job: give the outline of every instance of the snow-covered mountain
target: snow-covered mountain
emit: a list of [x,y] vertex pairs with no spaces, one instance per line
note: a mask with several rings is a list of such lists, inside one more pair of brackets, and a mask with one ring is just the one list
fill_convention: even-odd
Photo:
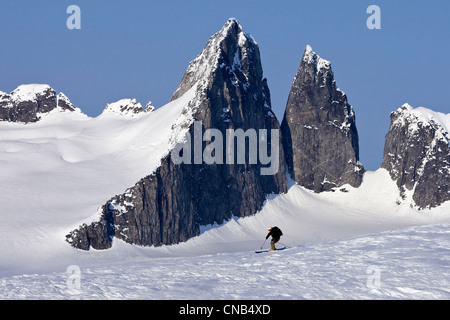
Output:
[[[199,234],[201,225],[220,223],[234,216],[241,217],[252,215],[260,210],[268,195],[286,192],[286,180],[283,161],[273,162],[274,174],[262,175],[261,171],[267,164],[246,162],[241,164],[236,161],[236,153],[230,164],[226,155],[228,146],[223,143],[215,146],[215,153],[223,155],[210,164],[202,158],[208,144],[204,143],[203,130],[213,129],[223,137],[227,137],[227,130],[267,130],[267,149],[272,150],[272,143],[280,147],[281,141],[278,134],[272,142],[271,129],[279,130],[279,124],[270,107],[270,95],[266,79],[264,79],[258,45],[250,35],[245,33],[236,19],[229,19],[220,31],[212,36],[200,54],[190,64],[172,98],[172,103],[183,103],[183,110],[173,126],[169,148],[173,148],[176,143],[191,142],[197,140],[200,134],[201,159],[197,162],[198,152],[195,143],[188,144],[186,153],[194,155],[181,164],[175,164],[171,154],[163,155],[159,166],[154,168],[134,185],[129,186],[123,193],[108,200],[100,210],[100,219],[88,224],[84,224],[67,235],[69,244],[80,249],[109,249],[115,237],[131,244],[150,246],[168,245],[186,241]],[[275,150],[278,159],[283,159],[282,148]],[[258,156],[263,147],[259,143]]]
[[438,206],[450,199],[450,137],[449,133],[450,127],[450,114],[443,114],[421,107],[413,109],[409,104],[405,104],[391,115],[391,122],[389,131],[386,136],[385,146],[382,167],[389,171],[392,179],[396,181],[400,192],[399,202],[406,201],[421,208],[434,207]]
[[81,110],[75,107],[63,93],[56,94],[55,90],[48,85],[44,84],[28,84],[24,85],[21,85],[10,93],[0,92],[0,121],[22,122],[23,123],[36,122],[51,112],[72,112],[81,113]]

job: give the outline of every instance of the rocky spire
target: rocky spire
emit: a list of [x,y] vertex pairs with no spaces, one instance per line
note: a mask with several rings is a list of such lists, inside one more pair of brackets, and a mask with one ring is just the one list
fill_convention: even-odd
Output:
[[357,187],[361,184],[364,168],[359,162],[359,153],[358,136],[353,108],[349,105],[346,95],[336,85],[330,62],[317,55],[308,44],[305,50],[297,73],[293,81],[281,127],[282,131],[284,149],[289,172],[293,180],[300,185],[317,192],[326,191],[347,184]]
[[[100,208],[100,220],[80,227],[69,234],[66,239],[74,247],[87,250],[91,247],[98,249],[108,249],[114,237],[129,243],[147,246],[179,243],[199,234],[199,226],[222,222],[233,217],[242,217],[257,214],[269,194],[286,192],[287,188],[281,143],[279,136],[279,124],[271,109],[269,88],[263,75],[258,46],[252,37],[244,32],[236,19],[229,19],[220,31],[210,38],[204,49],[190,64],[173,96],[172,101],[189,97],[181,114],[172,128],[172,143],[189,141],[188,136],[195,138],[200,127],[200,134],[210,129],[226,138],[228,129],[247,131],[251,129],[258,133],[264,129],[269,133],[256,143],[267,140],[267,148],[276,160],[274,174],[262,175],[260,170],[266,165],[261,162],[251,163],[248,156],[243,163],[226,163],[226,147],[220,150],[223,156],[213,163],[206,163],[202,157],[202,151],[213,142],[201,138],[200,162],[174,164],[172,153],[165,156],[154,173],[140,180],[123,194],[113,197]],[[189,150],[194,154],[196,150],[188,146]],[[272,149],[276,144],[280,147]]]

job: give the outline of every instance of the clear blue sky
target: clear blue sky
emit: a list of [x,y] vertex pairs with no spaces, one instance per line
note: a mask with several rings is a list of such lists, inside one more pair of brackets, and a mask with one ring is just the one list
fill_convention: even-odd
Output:
[[[310,44],[319,55],[331,61],[338,87],[346,92],[350,103],[355,109],[360,139],[361,162],[370,170],[376,170],[381,163],[385,135],[389,126],[389,113],[408,101],[413,107],[422,106],[446,113],[450,112],[449,92],[450,86],[450,0],[407,1],[355,0],[340,1],[332,0],[302,1],[230,0],[226,1],[206,0],[177,1],[121,0],[70,1],[54,0],[27,1],[21,0],[2,0],[0,6],[0,28],[1,32],[0,55],[0,90],[10,92],[22,83],[46,83],[67,95],[75,105],[91,116],[99,115],[106,104],[123,98],[135,98],[143,104],[150,100],[158,107],[167,103],[191,60],[201,51],[210,36],[219,30],[229,17],[236,17],[246,32],[251,33],[260,46],[264,73],[268,79],[274,110],[281,122],[291,84],[306,44]],[[373,3],[381,8],[381,30],[370,30],[366,27],[367,7]],[[70,30],[66,28],[67,8],[72,3],[81,8],[81,30]]]

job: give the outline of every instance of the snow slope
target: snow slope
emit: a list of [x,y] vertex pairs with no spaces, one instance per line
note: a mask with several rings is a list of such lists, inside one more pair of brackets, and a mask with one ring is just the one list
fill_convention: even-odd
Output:
[[263,254],[248,252],[223,253],[185,258],[159,259],[143,259],[139,261],[116,261],[116,263],[80,269],[79,286],[73,287],[66,285],[72,274],[64,271],[41,275],[34,274],[0,278],[0,297],[7,299],[203,299],[211,300],[230,299],[429,299],[450,299],[450,276],[448,267],[450,263],[450,224],[420,227],[413,227],[399,231],[385,232],[356,237],[346,240],[330,241],[296,247],[279,252]]
[[[134,246],[115,240],[110,250],[85,252],[70,247],[65,241],[65,235],[83,222],[91,222],[97,217],[97,208],[113,195],[121,193],[157,167],[162,156],[168,152],[173,136],[172,126],[184,121],[183,109],[192,98],[195,90],[191,90],[178,99],[152,112],[136,117],[105,116],[90,118],[80,113],[52,112],[36,124],[0,123],[0,298],[156,298],[160,299],[283,298],[435,298],[449,298],[448,256],[450,245],[450,202],[432,210],[417,211],[405,204],[397,205],[398,189],[384,169],[366,173],[361,187],[357,189],[347,186],[335,192],[316,194],[291,183],[288,193],[271,197],[258,215],[240,219],[232,219],[220,226],[204,226],[200,236],[178,245],[150,248]],[[252,252],[262,246],[268,226],[278,225],[285,234],[281,241],[293,248],[283,252],[257,256]],[[81,291],[74,295],[67,287],[67,266],[78,265],[82,278]],[[372,270],[381,270],[381,288],[369,289],[365,283]]]
[[16,123],[0,122],[0,254],[0,275],[7,273],[12,274],[35,270],[44,270],[65,255],[70,256],[73,252],[65,241],[65,235],[85,221],[91,221],[97,216],[97,208],[112,196],[123,192],[143,177],[153,172],[170,147],[171,127],[191,97],[191,92],[187,92],[183,97],[164,106],[155,111],[135,118],[103,115],[96,118],[90,118],[80,113],[66,112],[52,112],[39,122],[25,125]]
[[[390,189],[393,185],[385,171],[381,169],[376,172],[368,172],[362,188],[339,193],[315,194],[297,186],[291,186],[288,194],[272,197],[258,215],[241,219],[233,219],[220,226],[205,227],[201,235],[182,244],[157,248],[146,248],[128,245],[118,240],[109,251],[78,251],[67,246],[61,249],[62,239],[53,239],[61,243],[39,251],[47,256],[46,265],[28,267],[25,274],[16,270],[15,275],[4,273],[0,280],[0,297],[8,299],[450,299],[450,293],[450,221],[447,208],[419,213],[407,206],[392,205],[396,198]],[[281,226],[285,234],[281,241],[292,248],[285,251],[258,255],[252,251],[261,247],[268,224]],[[80,267],[80,289],[74,290],[66,285],[71,274],[66,271],[71,264]],[[32,262],[33,257],[22,248],[15,247],[26,264]],[[378,209],[374,204],[384,201]]]

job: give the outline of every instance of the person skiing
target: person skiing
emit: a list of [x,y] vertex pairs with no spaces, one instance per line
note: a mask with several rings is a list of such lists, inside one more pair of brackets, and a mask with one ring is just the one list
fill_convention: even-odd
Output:
[[270,243],[271,245],[271,249],[268,251],[275,251],[277,250],[275,246],[275,245],[280,239],[280,238],[283,234],[280,228],[276,227],[269,227],[268,230],[269,232],[266,237],[266,241],[271,235],[272,237],[272,239]]

